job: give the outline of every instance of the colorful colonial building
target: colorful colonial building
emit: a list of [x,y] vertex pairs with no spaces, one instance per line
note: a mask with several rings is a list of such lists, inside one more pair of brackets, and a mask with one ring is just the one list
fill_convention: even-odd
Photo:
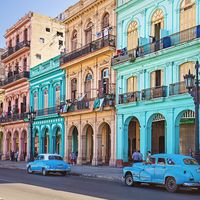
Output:
[[57,153],[64,156],[64,127],[64,118],[59,116],[60,102],[63,102],[65,98],[65,72],[60,69],[60,55],[49,60],[34,67],[30,71],[30,107],[36,111],[36,117],[34,121],[33,128],[33,135],[34,147],[33,152],[38,153]]
[[190,149],[194,149],[194,105],[193,100],[186,90],[183,77],[190,70],[194,74],[195,65],[196,61],[200,61],[199,47],[200,41],[200,0],[175,0],[171,1],[165,0],[159,0],[155,2],[154,0],[133,0],[127,1],[119,0],[117,7],[117,30],[118,34],[117,38],[118,44],[118,55],[114,56],[112,60],[113,68],[117,73],[116,99],[117,103],[117,161],[119,165],[129,161],[134,150],[140,150],[145,157],[148,151],[154,153],[177,153],[188,154]]
[[65,156],[68,161],[70,152],[78,153],[77,164],[90,164],[94,165],[103,164],[115,165],[116,155],[115,112],[115,73],[111,66],[111,58],[115,51],[115,8],[115,0],[82,0],[62,13],[66,27],[66,50],[61,56],[61,68],[66,70],[66,96],[67,100],[62,109],[61,114],[65,119]]
[[5,34],[7,50],[1,57],[5,68],[5,78],[0,83],[0,88],[5,90],[3,109],[3,113],[0,119],[0,122],[3,127],[3,159],[9,158],[11,151],[19,151],[19,159],[24,160],[28,152],[28,137],[28,123],[23,120],[29,110],[29,83],[28,81],[30,68],[54,56],[59,54],[64,45],[65,29],[61,22],[58,21],[45,16],[30,12],[22,18],[15,24],[11,28],[7,30]]

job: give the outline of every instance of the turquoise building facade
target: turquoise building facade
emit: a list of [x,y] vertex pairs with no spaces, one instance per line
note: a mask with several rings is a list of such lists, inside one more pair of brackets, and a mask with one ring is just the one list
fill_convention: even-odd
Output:
[[33,128],[33,147],[35,153],[57,153],[64,157],[64,137],[65,130],[64,123],[64,119],[59,115],[60,103],[65,100],[65,71],[60,69],[60,55],[53,58],[32,68],[30,71],[30,109],[34,109],[36,112],[36,117],[34,121]]
[[148,151],[155,153],[175,153],[188,154],[194,150],[194,124],[195,116],[193,99],[188,93],[184,81],[184,75],[188,73],[189,69],[194,75],[196,61],[200,61],[200,53],[199,49],[200,45],[200,0],[157,0],[156,2],[153,0],[118,0],[116,12],[117,12],[117,55],[112,58],[112,63],[113,69],[117,71],[116,86],[117,131],[117,164],[121,165],[131,160],[132,153],[136,150],[140,150],[145,158]]

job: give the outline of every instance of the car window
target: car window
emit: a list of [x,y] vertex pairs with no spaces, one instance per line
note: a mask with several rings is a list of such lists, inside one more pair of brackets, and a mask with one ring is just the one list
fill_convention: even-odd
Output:
[[191,158],[187,158],[183,160],[184,162],[184,164],[189,165],[198,165],[198,164],[197,160]]
[[150,157],[149,159],[149,163],[154,164],[156,163],[156,159],[154,157]]
[[44,155],[41,155],[40,158],[40,160],[44,160]]
[[167,158],[167,164],[170,165],[175,165],[175,163],[171,158]]
[[165,159],[166,158],[158,158],[158,160],[157,164],[161,165],[165,165],[166,164]]
[[51,155],[47,158],[50,160],[63,160],[61,156]]

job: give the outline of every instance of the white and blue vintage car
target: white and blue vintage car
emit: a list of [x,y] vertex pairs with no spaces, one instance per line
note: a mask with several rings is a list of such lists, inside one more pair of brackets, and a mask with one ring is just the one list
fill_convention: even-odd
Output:
[[197,161],[193,158],[189,156],[180,155],[174,154],[157,154],[150,157],[148,162],[136,163],[129,167],[123,167],[123,179],[126,185],[131,186],[138,183],[160,184],[165,185],[166,189],[170,192],[176,192],[179,188],[181,186],[196,188],[200,188],[200,166]]
[[42,173],[45,176],[49,173],[51,172],[54,173],[58,172],[62,174],[64,176],[71,170],[69,164],[63,161],[63,159],[60,155],[56,154],[39,154],[35,160],[36,161],[30,162],[27,165],[27,172],[30,174],[36,172]]

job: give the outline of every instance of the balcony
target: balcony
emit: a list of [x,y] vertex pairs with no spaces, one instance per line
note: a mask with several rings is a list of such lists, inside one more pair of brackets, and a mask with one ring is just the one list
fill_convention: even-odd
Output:
[[119,96],[119,104],[129,103],[132,102],[136,102],[140,100],[140,93],[142,92],[137,91],[136,92],[132,92],[121,94]]
[[183,81],[184,82],[173,83],[175,84],[170,84],[169,89],[169,94],[170,96],[175,95],[187,93],[188,91],[185,86],[185,82]]
[[27,118],[27,113],[16,114],[12,114],[10,113],[5,116],[1,116],[0,119],[0,123],[15,122],[16,121],[25,120],[23,119]]
[[37,117],[42,116],[48,115],[55,114],[59,113],[59,110],[60,106],[57,106],[53,107],[42,109],[36,111],[36,115]]
[[159,86],[157,87],[151,88],[142,90],[141,95],[142,93],[142,100],[149,100],[162,97],[166,97],[167,95],[167,86]]
[[5,59],[16,52],[25,47],[30,47],[30,41],[23,41],[19,43],[14,47],[9,47],[7,51],[3,54],[2,53],[1,59],[4,60]]
[[81,57],[88,54],[109,46],[111,47],[115,47],[116,45],[116,37],[112,35],[108,35],[92,42],[91,43],[84,46],[83,47],[71,52],[71,53],[66,54],[62,55],[61,54],[60,63],[62,65],[73,60]]
[[20,73],[15,71],[14,73],[10,72],[9,71],[10,75],[9,73],[8,76],[5,80],[1,81],[0,82],[0,87],[2,87],[2,88],[7,85],[19,80],[24,78],[28,79],[30,74],[28,71],[24,71]]
[[165,49],[172,47],[174,47],[180,44],[191,41],[197,38],[200,38],[200,25],[197,26],[168,36],[164,37],[161,39],[153,43],[145,44],[147,45],[139,46],[138,48],[130,50],[131,51],[126,51],[126,47],[124,50],[119,51],[119,54],[114,56],[112,59],[112,66],[119,65],[117,64],[123,63],[127,61],[135,61],[136,58],[145,56],[145,55]]

